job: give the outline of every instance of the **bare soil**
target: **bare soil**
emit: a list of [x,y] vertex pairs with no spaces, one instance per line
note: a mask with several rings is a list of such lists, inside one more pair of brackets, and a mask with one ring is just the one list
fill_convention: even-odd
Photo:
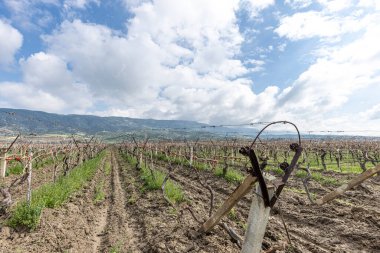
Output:
[[[153,191],[146,191],[140,177],[140,172],[125,161],[116,150],[112,150],[107,157],[112,169],[110,174],[106,175],[104,165],[100,168],[92,181],[81,191],[71,197],[69,201],[60,208],[44,210],[39,227],[33,232],[21,232],[2,226],[0,234],[0,252],[213,252],[239,252],[240,248],[220,225],[216,227],[209,233],[201,236],[197,232],[200,225],[185,207],[190,207],[197,219],[204,221],[208,216],[210,205],[210,192],[202,186],[193,170],[185,167],[176,169],[172,179],[178,183],[185,192],[186,200],[174,209],[163,197],[161,190]],[[302,182],[292,179],[272,211],[264,239],[263,250],[278,247],[278,252],[380,252],[380,185],[371,179],[354,189],[347,192],[337,200],[319,207],[310,203],[306,195],[296,189],[303,189]],[[210,171],[199,171],[201,180],[211,186],[214,192],[216,210],[237,186],[227,183],[224,179],[214,176]],[[223,221],[243,237],[252,195],[248,194]],[[310,191],[321,196],[336,187],[324,187],[316,182],[310,182]],[[103,185],[106,198],[99,203],[95,203],[96,186]],[[353,176],[328,172],[329,176],[342,180],[351,178]],[[291,245],[288,241],[282,220],[281,213],[289,231]],[[167,171],[163,163],[155,163],[157,169]]]

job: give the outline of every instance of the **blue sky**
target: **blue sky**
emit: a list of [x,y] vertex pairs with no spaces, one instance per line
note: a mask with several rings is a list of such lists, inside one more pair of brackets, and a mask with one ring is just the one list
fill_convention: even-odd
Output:
[[194,120],[214,124],[234,124],[257,121],[290,120],[298,124],[302,130],[378,130],[380,120],[380,2],[376,0],[193,0],[159,0],[155,1],[139,0],[2,0],[0,4],[0,107],[21,108],[67,114],[72,113],[136,117],[142,118]]

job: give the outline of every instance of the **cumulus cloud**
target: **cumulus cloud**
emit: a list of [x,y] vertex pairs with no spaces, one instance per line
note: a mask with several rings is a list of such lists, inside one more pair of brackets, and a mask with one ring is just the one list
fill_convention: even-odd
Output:
[[[249,58],[240,59],[241,50],[245,37],[240,33],[237,15],[243,5],[250,6],[253,15],[273,5],[275,1],[202,1],[170,0],[141,1],[125,0],[125,4],[132,17],[126,21],[127,33],[113,30],[106,26],[82,21],[78,19],[63,22],[52,32],[42,37],[47,49],[20,60],[22,81],[18,83],[4,82],[0,84],[0,105],[7,107],[20,107],[58,112],[95,113],[101,115],[108,115],[165,119],[180,119],[195,120],[208,123],[226,123],[288,119],[300,124],[307,130],[316,126],[330,128],[348,123],[351,116],[344,114],[337,116],[337,112],[347,103],[355,92],[376,86],[380,81],[380,48],[380,22],[378,14],[369,11],[344,16],[340,7],[343,1],[319,1],[323,9],[319,11],[307,11],[280,17],[279,25],[274,31],[283,38],[260,50],[273,51],[283,51],[293,47],[293,42],[307,38],[331,39],[328,44],[322,43],[315,48],[313,55],[316,60],[287,87],[280,88],[274,84],[259,92],[254,91],[255,81],[248,78],[250,74],[262,70],[270,64],[262,60]],[[361,118],[377,118],[377,106],[370,110]],[[287,3],[306,7],[308,1],[293,0]],[[362,0],[362,7],[376,3]],[[351,34],[348,41],[342,37]],[[21,95],[8,98],[12,93]]]
[[339,38],[344,34],[357,32],[361,30],[378,18],[377,15],[359,16],[354,15],[342,16],[332,15],[328,13],[317,11],[309,11],[305,12],[299,12],[292,15],[283,17],[280,21],[280,25],[275,30],[276,33],[282,37],[285,37],[293,41],[297,40],[313,38],[313,37],[326,38],[332,38],[334,42],[341,39]]
[[[324,46],[323,50],[319,51],[316,61],[304,72],[300,76],[291,86],[285,89],[279,94],[278,107],[280,112],[284,111],[292,118],[300,118],[304,116],[312,122],[316,122],[319,117],[321,121],[328,122],[333,125],[344,125],[341,121],[335,120],[328,114],[337,110],[347,103],[351,103],[350,98],[355,92],[365,89],[369,91],[377,86],[380,82],[380,74],[378,66],[380,65],[380,29],[379,22],[373,22],[362,30],[362,34],[351,41],[342,44],[332,45],[328,47]],[[348,123],[350,118],[348,115],[344,121]],[[354,124],[360,125],[359,121]],[[367,122],[364,118],[362,122]],[[321,125],[320,121],[317,125]]]
[[0,19],[0,68],[9,68],[14,62],[14,56],[19,49],[21,48],[23,40],[23,37],[21,33],[16,29],[9,24],[5,22]]
[[4,4],[8,9],[11,14],[11,18],[17,25],[23,29],[30,30],[38,30],[42,27],[48,26],[52,21],[54,19],[52,15],[48,10],[44,8],[40,8],[40,6],[60,6],[60,0],[36,0],[32,1],[28,0],[4,0]]
[[26,59],[22,59],[20,62],[23,74],[23,82],[19,83],[9,82],[0,83],[0,100],[7,101],[3,106],[8,107],[17,107],[44,110],[51,112],[65,112],[70,111],[83,113],[86,109],[92,105],[91,97],[89,96],[85,85],[76,82],[66,65],[61,59],[54,55],[47,54],[43,52],[39,52]]
[[[156,1],[152,3],[144,3],[134,8],[134,18],[128,22],[128,34],[122,34],[100,25],[84,23],[80,20],[66,21],[53,34],[44,36],[49,54],[56,55],[70,65],[75,78],[88,85],[89,89],[94,98],[107,102],[112,112],[115,106],[122,108],[117,112],[148,117],[171,118],[190,118],[209,122],[216,119],[225,121],[235,113],[227,112],[239,101],[252,101],[243,103],[243,107],[252,106],[262,96],[254,94],[250,87],[252,81],[238,77],[251,71],[245,67],[241,61],[235,58],[239,51],[243,40],[236,23],[235,11],[238,7],[238,2],[228,1],[223,2],[217,1],[206,4],[202,1]],[[274,92],[267,92],[264,96],[273,96]],[[246,114],[242,114],[242,118],[248,119]],[[232,102],[232,97],[238,101]],[[263,65],[260,61],[256,65]],[[212,115],[219,114],[218,118]],[[216,10],[214,4],[219,6]]]

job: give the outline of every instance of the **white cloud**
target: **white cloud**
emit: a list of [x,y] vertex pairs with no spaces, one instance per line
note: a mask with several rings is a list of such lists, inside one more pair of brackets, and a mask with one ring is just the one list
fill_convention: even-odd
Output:
[[61,113],[69,111],[84,113],[87,108],[93,105],[85,85],[75,82],[70,71],[66,68],[66,63],[56,56],[40,52],[30,56],[29,58],[20,60],[23,76],[23,82],[19,83],[7,82],[0,83],[0,100],[7,101],[3,106],[10,107],[27,108]]
[[[279,107],[283,110],[300,118],[303,114],[308,120],[314,114],[324,115],[328,118],[328,114],[339,109],[344,105],[349,102],[350,97],[357,91],[366,89],[370,92],[372,87],[376,87],[380,82],[380,73],[379,69],[380,63],[380,28],[379,23],[375,23],[366,28],[365,33],[354,41],[343,46],[342,45],[326,48],[324,54],[320,55],[315,63],[310,66],[305,72],[301,74],[294,84],[283,91],[279,96]],[[358,126],[361,123],[355,122]]]
[[42,27],[45,27],[51,23],[54,18],[50,12],[45,9],[39,7],[42,5],[51,6],[60,6],[60,0],[32,0],[34,1],[26,0],[4,0],[4,4],[8,9],[11,14],[11,19],[18,25],[16,26],[28,30],[38,30]]
[[275,29],[275,32],[279,34],[280,36],[289,38],[291,40],[298,40],[316,37],[327,38],[336,38],[339,40],[340,36],[349,33],[357,32],[364,28],[369,24],[372,23],[375,16],[370,15],[365,17],[345,16],[336,16],[316,11],[309,11],[307,12],[300,12],[290,16],[286,16],[281,19],[279,27]]
[[151,0],[122,0],[122,1],[124,5],[127,9],[132,9],[139,6],[143,4],[143,3],[152,2]]
[[[256,94],[250,89],[251,81],[238,77],[255,69],[247,69],[235,56],[240,53],[240,46],[243,40],[236,23],[235,12],[238,8],[238,1],[190,1],[174,1],[163,0],[152,3],[145,2],[133,8],[134,18],[128,22],[128,34],[125,35],[100,25],[84,23],[78,20],[63,23],[53,34],[44,36],[50,55],[56,55],[71,66],[73,78],[88,85],[89,91],[96,101],[101,101],[109,106],[108,113],[121,113],[126,116],[164,118],[177,118],[198,120],[206,122],[228,122],[233,118],[246,121],[252,118],[251,111],[255,107],[256,116],[265,114],[264,106],[259,106],[259,101],[273,101],[270,106],[275,105],[275,96],[278,92],[278,88],[269,88],[260,94]],[[263,63],[257,60],[253,67],[261,67]],[[97,111],[100,115],[105,112]],[[217,4],[218,8],[213,7]]]
[[314,2],[311,0],[285,0],[285,3],[289,5],[293,8],[296,9],[300,9],[305,8],[311,5]]
[[2,82],[4,83],[0,83],[0,106],[6,108],[23,108],[35,110],[42,110],[52,112],[64,112],[66,108],[65,107],[66,102],[63,100],[55,97],[50,94],[45,92],[42,90],[37,90],[22,83]]
[[[127,0],[126,4],[133,17],[126,23],[128,34],[113,30],[105,26],[77,20],[65,21],[52,33],[42,36],[47,49],[20,61],[23,77],[20,83],[0,82],[0,107],[20,107],[58,112],[95,113],[101,115],[108,115],[165,119],[183,119],[214,123],[238,123],[252,121],[265,121],[285,119],[294,121],[305,129],[329,129],[347,124],[350,120],[348,113],[338,113],[346,105],[352,103],[351,98],[357,92],[374,87],[380,83],[380,31],[378,14],[371,12],[353,12],[345,16],[340,14],[339,4],[325,1],[324,10],[298,13],[288,17],[283,16],[276,32],[285,39],[270,42],[261,48],[254,48],[257,52],[266,53],[277,49],[281,51],[293,47],[292,41],[306,38],[329,39],[329,43],[321,43],[313,50],[316,60],[288,87],[281,89],[276,86],[270,86],[258,93],[252,90],[255,80],[248,79],[247,74],[265,69],[267,63],[260,58],[240,60],[241,48],[244,38],[239,29],[236,13],[241,10],[241,1],[222,1],[180,0],[134,1]],[[272,5],[275,1],[244,1],[258,12]],[[377,121],[378,105],[360,115],[363,120],[373,118],[372,129]],[[21,96],[7,98],[13,92]],[[342,37],[350,33],[349,41]],[[301,4],[301,1],[290,1],[294,4]],[[370,107],[379,103],[371,101]]]
[[380,10],[380,2],[377,0],[359,0],[358,5],[358,6],[366,8],[369,8],[373,10],[373,9],[378,10]]
[[14,57],[17,51],[21,48],[23,40],[23,37],[21,33],[16,29],[9,24],[5,22],[0,19],[0,68],[4,68],[6,69],[10,67],[14,62]]
[[65,0],[63,4],[64,8],[67,9],[77,8],[78,9],[84,9],[89,5],[92,3],[99,5],[100,4],[100,0]]
[[263,10],[273,5],[274,5],[275,1],[273,0],[241,0],[241,9],[243,9],[249,12],[252,19],[253,18],[257,18],[262,10]]
[[371,108],[365,112],[361,114],[368,120],[380,120],[380,104],[377,104],[375,105]]
[[319,3],[323,6],[329,11],[334,12],[338,12],[343,10],[348,9],[353,6],[353,1],[351,0],[318,0]]

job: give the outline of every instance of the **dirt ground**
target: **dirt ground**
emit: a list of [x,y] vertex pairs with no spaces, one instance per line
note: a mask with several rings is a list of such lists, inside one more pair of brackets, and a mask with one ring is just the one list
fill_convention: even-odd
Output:
[[[189,206],[198,220],[204,220],[208,217],[210,198],[210,194],[196,178],[196,174],[189,168],[177,168],[172,179],[180,185],[185,193],[186,201],[175,208],[166,202],[161,191],[145,191],[138,171],[124,160],[115,150],[111,151],[93,179],[82,191],[71,197],[69,201],[60,208],[52,209],[44,209],[40,224],[36,230],[31,232],[16,231],[6,226],[1,227],[0,238],[0,252],[174,252],[239,252],[240,248],[220,225],[207,234],[199,236],[196,232],[200,226],[185,207]],[[380,252],[380,185],[371,179],[363,183],[363,187],[358,187],[347,192],[339,199],[321,206],[315,206],[309,202],[306,195],[297,189],[303,189],[302,182],[292,179],[272,211],[264,238],[263,251],[275,247],[279,248],[278,252]],[[221,220],[243,237],[252,195],[249,194],[243,198],[229,215]],[[202,181],[210,185],[214,192],[215,204],[217,208],[236,187],[207,171],[199,171]],[[310,182],[310,191],[321,196],[335,187],[326,188],[315,182]],[[106,198],[99,203],[95,202],[96,187],[102,184]],[[330,173],[329,176],[341,179],[348,179],[353,176]],[[107,176],[104,165],[111,162],[111,173]],[[281,215],[288,229],[291,243],[288,242]],[[166,171],[164,164],[156,163],[156,168]],[[42,184],[44,180],[38,181],[36,178],[35,184]],[[19,196],[23,194],[20,189]]]

